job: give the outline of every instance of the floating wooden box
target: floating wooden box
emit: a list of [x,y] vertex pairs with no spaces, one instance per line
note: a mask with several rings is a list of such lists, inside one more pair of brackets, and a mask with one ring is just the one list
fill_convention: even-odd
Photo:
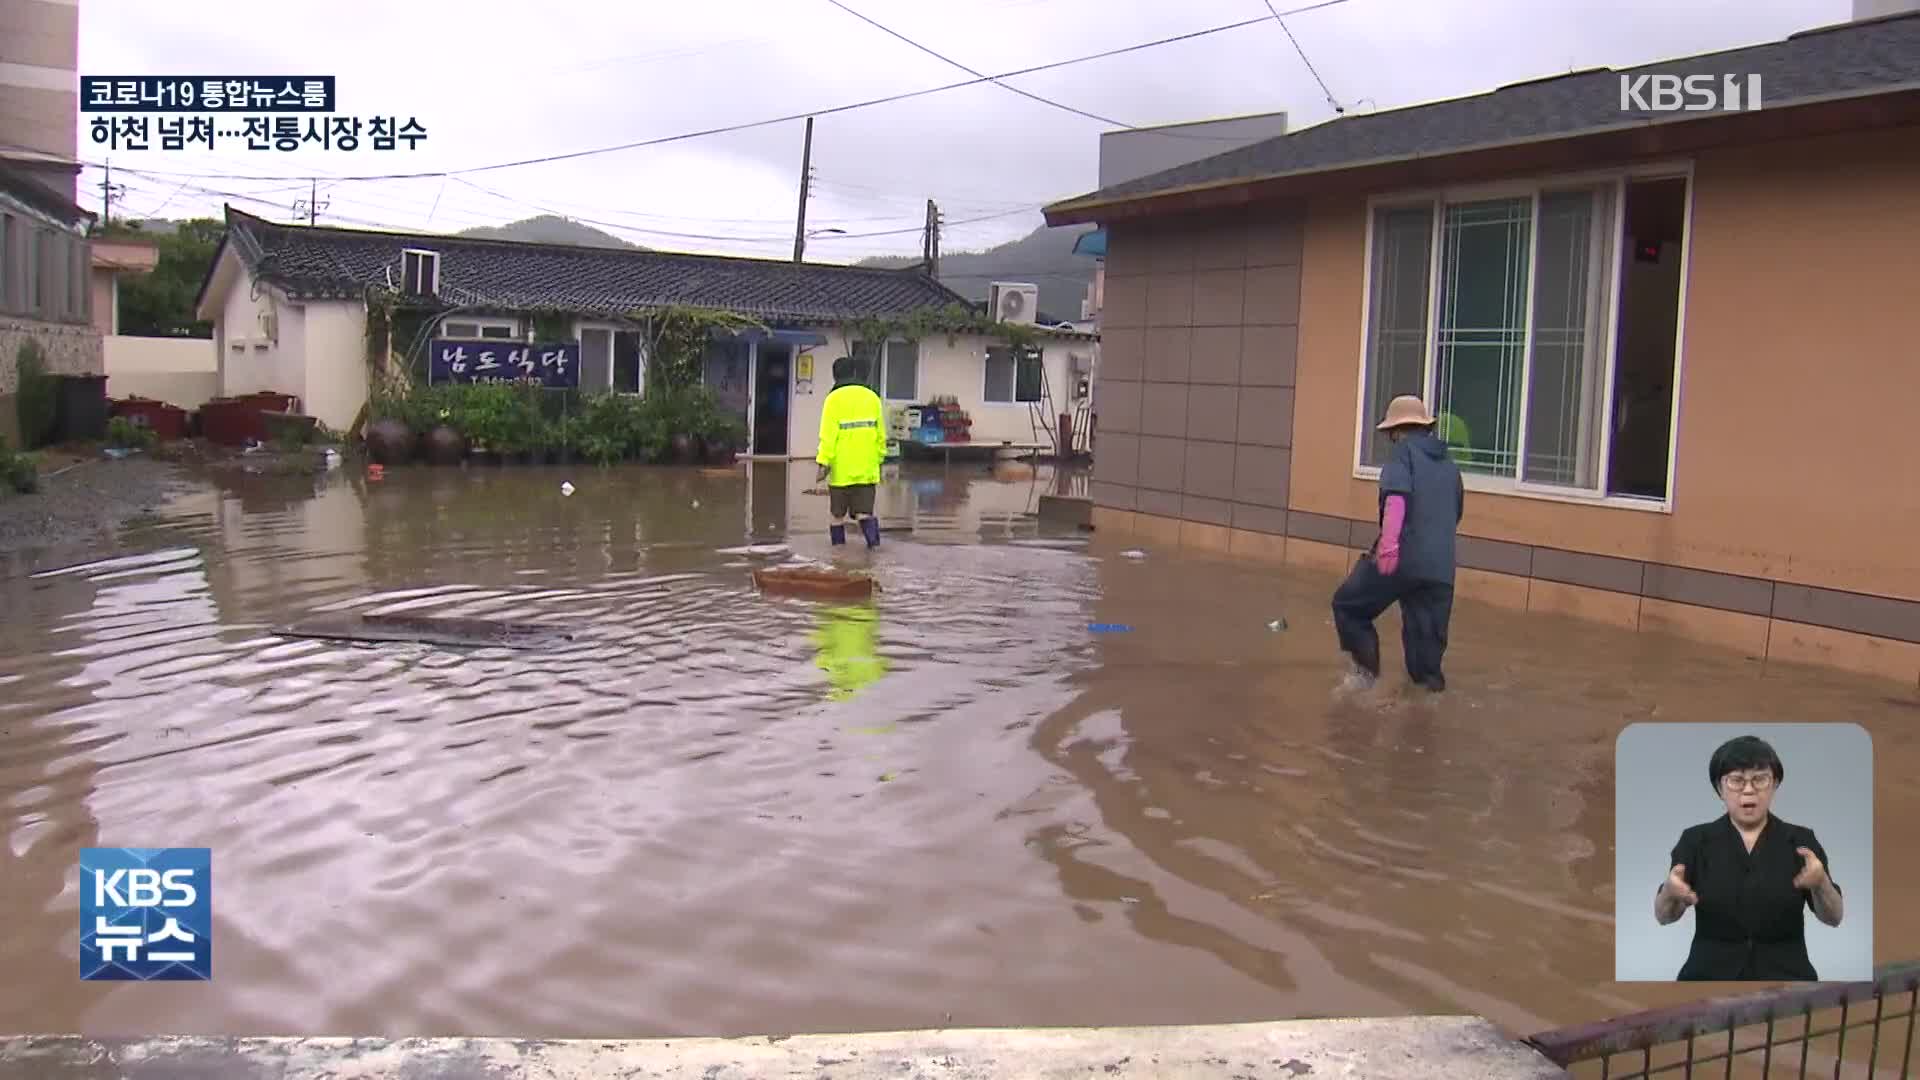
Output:
[[857,600],[870,597],[876,585],[870,577],[841,571],[813,568],[772,567],[752,570],[752,577],[757,587],[763,591],[820,599]]

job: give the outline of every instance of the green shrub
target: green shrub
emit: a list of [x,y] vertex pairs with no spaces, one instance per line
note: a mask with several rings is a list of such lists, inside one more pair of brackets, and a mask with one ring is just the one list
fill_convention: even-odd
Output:
[[31,494],[39,489],[39,481],[37,456],[31,453],[13,451],[4,438],[0,436],[0,488],[10,489],[21,494]]
[[157,436],[150,428],[136,423],[124,416],[117,416],[109,421],[106,434],[108,444],[114,448],[137,449],[148,449],[157,443]]
[[668,457],[675,435],[698,436],[710,445],[724,442],[736,448],[745,444],[746,426],[742,418],[723,409],[710,388],[655,386],[643,397],[619,393],[546,390],[536,386],[508,384],[414,386],[385,393],[369,405],[371,417],[399,419],[418,435],[446,423],[475,446],[510,454],[552,448],[576,450],[592,461],[608,464],[622,460],[659,461]]
[[20,345],[16,354],[18,378],[18,389],[16,401],[16,417],[24,449],[30,450],[43,446],[51,438],[56,420],[57,398],[57,383],[47,371],[43,350],[37,341],[30,339]]

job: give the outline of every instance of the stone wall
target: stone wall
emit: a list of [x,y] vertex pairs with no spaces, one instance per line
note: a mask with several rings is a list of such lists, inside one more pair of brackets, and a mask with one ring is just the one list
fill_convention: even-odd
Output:
[[18,387],[17,357],[20,348],[28,339],[39,342],[49,372],[56,374],[100,374],[104,372],[102,336],[93,326],[42,322],[0,315],[0,434],[13,446],[19,443],[15,398]]

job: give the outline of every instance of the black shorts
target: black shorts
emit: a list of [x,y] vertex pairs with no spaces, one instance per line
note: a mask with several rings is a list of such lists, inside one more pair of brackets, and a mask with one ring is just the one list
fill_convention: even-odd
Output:
[[830,487],[829,492],[830,513],[836,518],[844,518],[850,516],[870,516],[874,512],[876,485],[872,484]]

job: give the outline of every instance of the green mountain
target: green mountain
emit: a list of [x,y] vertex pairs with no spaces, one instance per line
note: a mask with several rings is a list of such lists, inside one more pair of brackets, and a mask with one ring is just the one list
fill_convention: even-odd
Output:
[[[996,281],[1031,283],[1039,287],[1038,309],[1052,318],[1070,320],[1079,318],[1082,303],[1094,278],[1095,260],[1072,253],[1074,242],[1090,228],[1081,226],[1051,228],[1043,226],[1024,237],[980,252],[941,252],[939,276],[944,284],[972,300],[985,301],[990,284]],[[879,257],[861,261],[860,265],[900,268],[918,263],[917,257]]]
[[475,238],[641,250],[646,249],[604,231],[554,215],[539,215],[500,226],[486,226],[467,229],[453,235]]

